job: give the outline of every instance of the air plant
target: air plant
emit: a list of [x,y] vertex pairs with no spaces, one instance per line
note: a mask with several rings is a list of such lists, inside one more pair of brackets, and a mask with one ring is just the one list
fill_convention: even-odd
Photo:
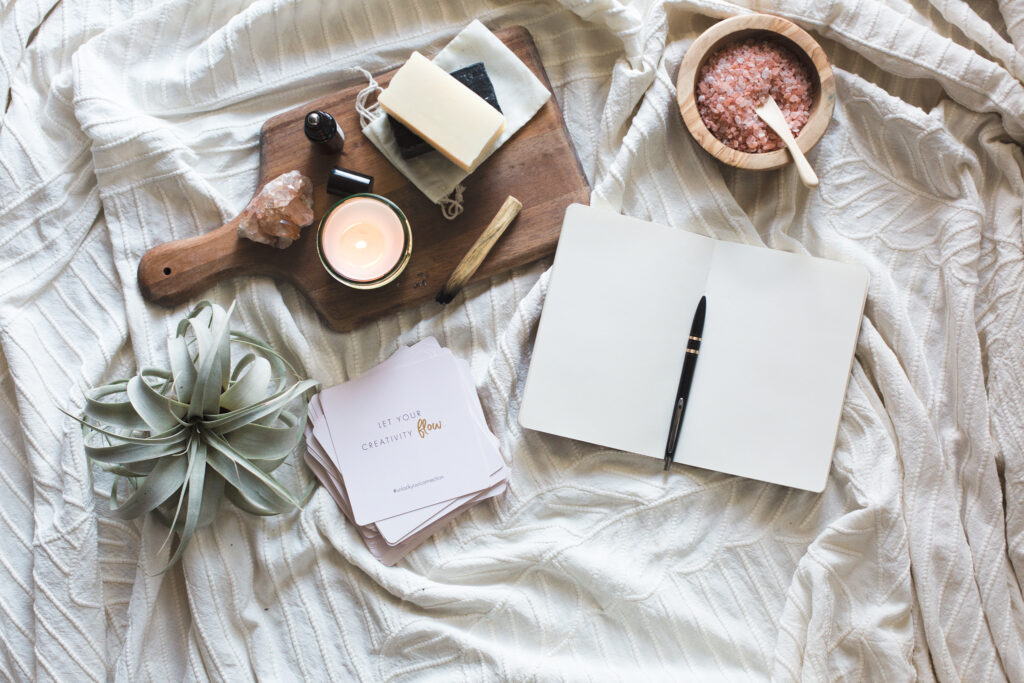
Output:
[[[291,365],[265,342],[228,328],[233,305],[227,312],[219,306],[203,300],[180,322],[175,335],[167,338],[171,371],[144,367],[135,376],[88,390],[83,416],[71,416],[82,424],[86,455],[101,467],[115,475],[110,497],[112,513],[121,518],[132,519],[152,511],[169,529],[165,545],[176,532],[180,540],[164,571],[174,565],[197,529],[211,522],[223,495],[244,511],[258,515],[273,515],[302,506],[316,482],[300,497],[293,496],[272,474],[296,447],[304,432],[307,400],[318,385],[314,380],[300,380]],[[126,480],[131,493],[122,501],[118,495],[119,481]],[[241,349],[232,363],[232,346]]]

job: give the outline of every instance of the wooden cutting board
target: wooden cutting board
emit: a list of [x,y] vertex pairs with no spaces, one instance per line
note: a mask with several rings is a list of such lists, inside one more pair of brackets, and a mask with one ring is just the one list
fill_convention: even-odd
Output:
[[[282,173],[297,169],[313,180],[315,221],[290,248],[281,250],[237,237],[237,218],[205,235],[160,245],[148,251],[140,261],[137,280],[145,299],[166,306],[183,303],[219,281],[235,275],[266,275],[292,283],[302,291],[330,327],[343,332],[408,306],[432,300],[509,194],[523,202],[522,212],[480,266],[473,280],[489,277],[553,253],[556,246],[565,209],[571,202],[588,202],[589,189],[554,97],[524,126],[465,181],[465,212],[451,221],[385,159],[360,130],[354,99],[365,84],[358,84],[269,119],[261,128],[259,188]],[[318,260],[316,245],[316,226],[325,210],[339,198],[325,192],[328,172],[334,164],[375,177],[374,192],[388,197],[403,209],[413,229],[413,253],[409,265],[397,280],[377,290],[356,291],[331,278]],[[303,131],[304,115],[315,108],[333,114],[347,136],[341,156],[322,155],[306,138]],[[551,89],[531,36],[523,26],[497,30],[496,35]],[[395,70],[376,77],[385,88]]]

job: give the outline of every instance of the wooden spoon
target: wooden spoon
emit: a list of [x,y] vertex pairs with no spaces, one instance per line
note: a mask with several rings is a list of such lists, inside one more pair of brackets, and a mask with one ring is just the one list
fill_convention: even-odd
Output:
[[770,94],[766,99],[755,111],[766,124],[783,140],[794,160],[799,175],[804,185],[808,187],[817,187],[819,183],[817,176],[797,144],[794,138],[782,112]]

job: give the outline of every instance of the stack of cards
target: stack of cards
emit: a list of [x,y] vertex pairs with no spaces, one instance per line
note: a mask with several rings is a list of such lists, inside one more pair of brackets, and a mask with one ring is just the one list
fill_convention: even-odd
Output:
[[440,346],[434,338],[428,338],[410,347],[401,347],[389,359],[354,380],[326,389],[314,396],[309,405],[306,462],[362,536],[371,553],[385,565],[393,565],[455,516],[477,503],[504,492],[509,474],[498,449],[498,441],[488,428],[467,363]]

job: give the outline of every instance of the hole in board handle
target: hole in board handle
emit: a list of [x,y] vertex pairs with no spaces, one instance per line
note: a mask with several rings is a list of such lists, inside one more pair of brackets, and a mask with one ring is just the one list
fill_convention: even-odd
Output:
[[164,267],[163,270],[164,275],[170,275],[172,271],[170,267]]

